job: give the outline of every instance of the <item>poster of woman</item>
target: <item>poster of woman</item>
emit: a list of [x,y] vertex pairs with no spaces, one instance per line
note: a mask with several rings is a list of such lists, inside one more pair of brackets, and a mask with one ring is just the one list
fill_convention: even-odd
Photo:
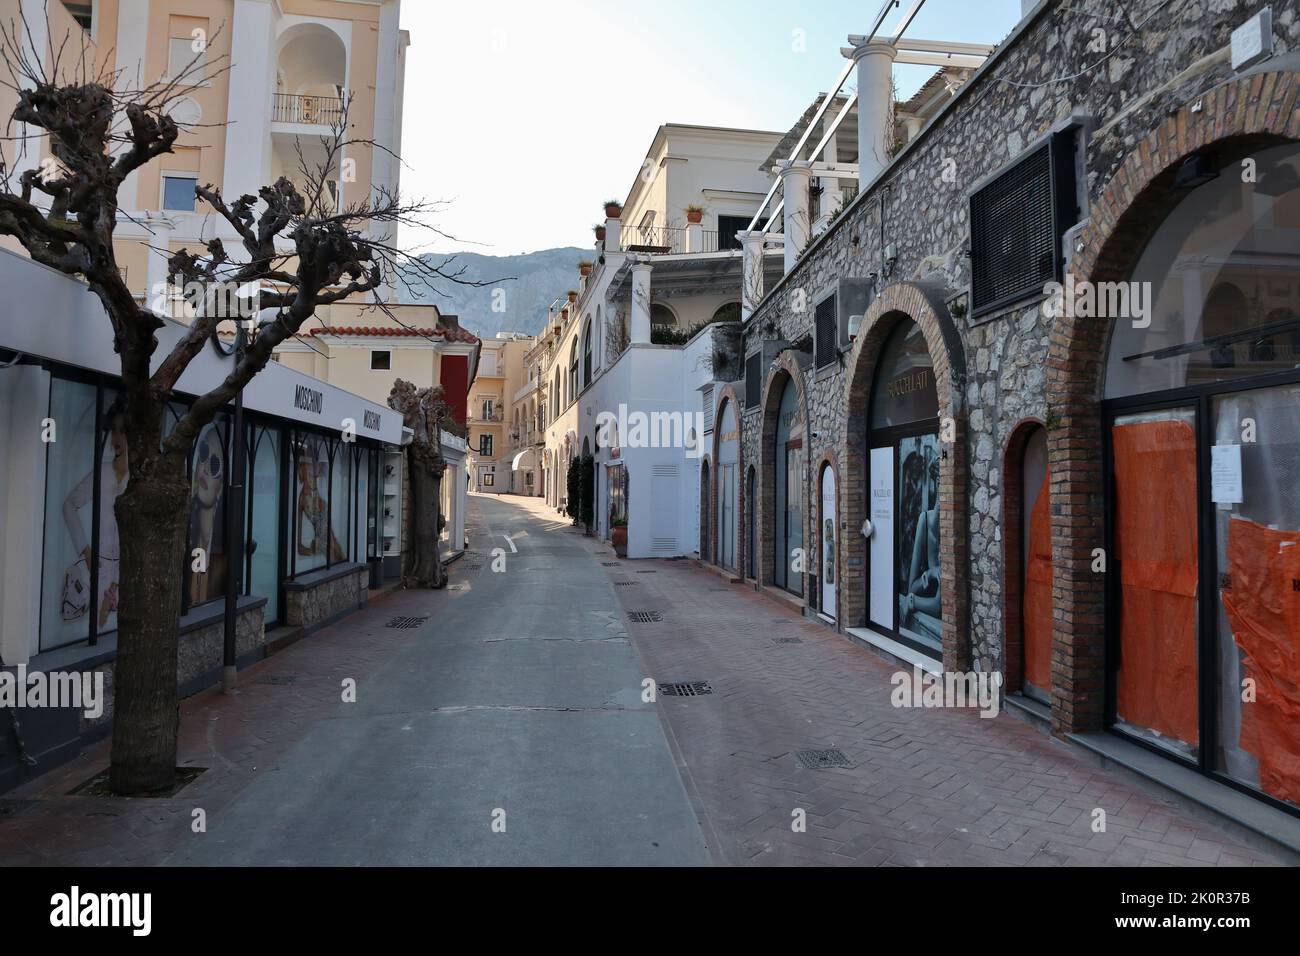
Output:
[[[225,451],[217,423],[204,427],[195,446],[191,484],[191,499],[189,537],[190,558],[189,600],[192,607],[224,596],[226,567],[224,540],[223,498]],[[196,570],[195,562],[199,562],[203,570]],[[195,555],[196,550],[202,550],[202,555]]]
[[899,630],[911,637],[933,645],[941,643],[941,578],[939,544],[939,459],[937,434],[900,439],[898,449],[902,490],[897,566],[898,572]]

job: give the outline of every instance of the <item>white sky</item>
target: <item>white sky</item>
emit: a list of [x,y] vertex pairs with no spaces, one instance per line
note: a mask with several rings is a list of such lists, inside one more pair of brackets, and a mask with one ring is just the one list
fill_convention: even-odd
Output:
[[[403,245],[508,255],[565,245],[589,246],[605,198],[624,198],[659,125],[670,122],[786,131],[817,94],[831,86],[845,61],[838,52],[849,33],[865,33],[881,5],[876,1],[818,0],[801,9],[775,0],[604,0],[476,0],[403,0],[401,25],[413,35],[406,70],[402,187],[408,197],[446,202],[433,223],[454,240],[403,229]],[[1020,0],[929,0],[907,35],[989,43],[1002,39],[1018,19]],[[928,68],[898,67],[899,95],[908,96],[930,72]],[[896,8],[886,20],[885,35],[900,14]]]

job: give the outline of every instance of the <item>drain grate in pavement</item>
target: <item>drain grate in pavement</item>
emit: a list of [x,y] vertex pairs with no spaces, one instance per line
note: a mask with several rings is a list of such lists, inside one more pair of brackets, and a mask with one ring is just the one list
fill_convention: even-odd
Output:
[[385,625],[387,628],[408,629],[419,627],[429,620],[427,616],[408,616],[406,617],[397,617],[393,618]]
[[618,581],[620,582],[615,582],[616,586],[622,587],[633,586],[637,584],[637,582],[631,581]]
[[619,562],[601,562],[602,566],[607,567],[617,567],[619,564]]
[[774,643],[783,644],[799,644],[803,643],[802,638],[796,637],[780,637],[774,639]]
[[263,677],[257,678],[254,682],[258,684],[281,686],[293,684],[297,680],[296,676],[290,675],[269,675]]
[[628,614],[630,621],[637,623],[649,623],[662,622],[662,616],[660,612],[656,611],[630,611]]
[[796,756],[805,768],[810,769],[845,768],[851,767],[849,760],[839,749],[828,749],[826,750],[807,750],[797,752]]
[[713,693],[713,689],[709,681],[686,681],[676,682],[658,683],[658,690],[661,695],[683,697],[708,695]]
[[650,574],[657,573],[657,570],[639,570],[635,573],[642,574]]

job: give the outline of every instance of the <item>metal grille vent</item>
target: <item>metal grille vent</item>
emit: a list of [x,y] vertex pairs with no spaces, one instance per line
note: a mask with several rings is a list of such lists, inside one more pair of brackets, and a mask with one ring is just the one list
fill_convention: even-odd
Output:
[[1041,292],[1045,284],[1060,278],[1062,265],[1060,239],[1074,214],[1072,136],[1066,133],[1049,140],[971,196],[970,205],[971,232],[972,308],[975,315]]
[[387,628],[406,629],[416,628],[421,626],[428,620],[427,616],[410,616],[406,617],[397,617],[393,618],[385,625]]
[[746,357],[745,368],[745,409],[756,408],[760,404],[762,384],[761,378],[762,368],[762,352],[756,352]]
[[816,307],[814,315],[814,350],[816,367],[821,368],[833,363],[837,356],[838,335],[837,320],[837,296],[832,294],[820,302]]
[[808,769],[849,768],[851,764],[845,754],[837,749],[829,749],[825,750],[811,750],[799,751],[796,756],[804,767]]
[[659,694],[663,696],[671,696],[684,697],[708,695],[713,693],[713,689],[708,681],[689,681],[687,682],[679,682],[657,683]]
[[628,612],[629,619],[635,623],[651,623],[662,622],[662,616],[660,612],[656,611],[632,611]]

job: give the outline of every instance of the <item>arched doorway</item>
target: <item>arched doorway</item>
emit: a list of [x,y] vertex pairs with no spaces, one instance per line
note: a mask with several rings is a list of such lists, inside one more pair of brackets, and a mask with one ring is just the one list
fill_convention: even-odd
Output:
[[871,524],[868,553],[867,598],[870,622],[889,636],[935,658],[942,659],[942,594],[939,481],[941,452],[939,438],[938,401],[933,364],[922,330],[912,319],[903,318],[888,335],[876,367],[868,418],[868,513]]
[[724,398],[717,428],[718,436],[717,457],[717,563],[724,568],[735,570],[737,566],[736,546],[737,542],[737,513],[739,434],[734,402]]
[[792,377],[786,374],[778,410],[772,453],[774,465],[774,493],[773,580],[776,585],[798,596],[803,596],[803,575],[805,564],[803,523],[804,517],[805,448],[803,442],[804,420],[798,389]]
[[819,604],[821,613],[834,621],[838,616],[837,598],[838,576],[838,520],[836,498],[836,479],[834,469],[828,461],[822,466],[820,478],[820,519],[818,524],[820,539],[820,562],[819,577],[821,594]]
[[1051,516],[1047,431],[1040,423],[1031,421],[1017,428],[1009,442],[1003,465],[1004,483],[1004,617],[1006,688],[1050,707],[1053,622]]
[[[1107,724],[1112,730],[1207,773],[1300,811],[1300,657],[1294,650],[1300,627],[1300,365],[1300,177],[1300,146],[1286,143],[1240,155],[1221,174],[1185,191],[1150,237],[1126,278],[1134,290],[1149,289],[1148,307],[1141,316],[1116,316],[1105,357],[1102,414],[1107,512]],[[1230,157],[1230,144],[1220,144],[1220,160]],[[1240,175],[1248,160],[1253,176]]]

